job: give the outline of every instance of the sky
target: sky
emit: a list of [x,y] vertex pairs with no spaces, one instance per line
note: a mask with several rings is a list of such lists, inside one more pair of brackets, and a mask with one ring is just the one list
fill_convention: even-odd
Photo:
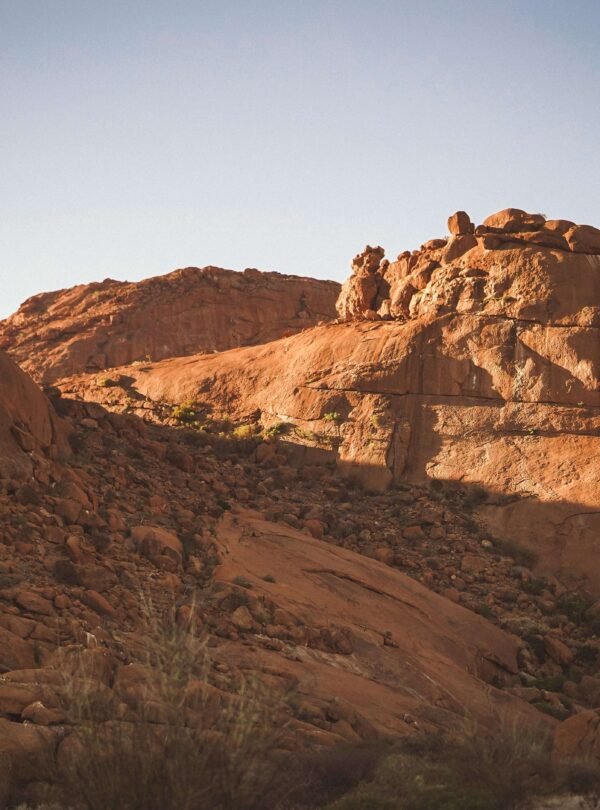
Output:
[[477,221],[508,205],[600,226],[600,2],[560,0],[185,0],[0,0],[0,318],[9,314],[31,294],[106,278],[136,280],[187,266],[251,267],[343,281],[353,256],[367,243],[385,246],[389,258],[445,233],[448,214],[463,208]]

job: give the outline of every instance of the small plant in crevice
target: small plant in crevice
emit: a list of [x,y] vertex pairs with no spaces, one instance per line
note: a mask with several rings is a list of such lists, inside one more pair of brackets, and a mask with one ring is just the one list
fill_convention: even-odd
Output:
[[282,421],[275,423],[269,427],[263,428],[262,432],[263,438],[275,438],[283,434],[288,431],[290,427],[289,423]]

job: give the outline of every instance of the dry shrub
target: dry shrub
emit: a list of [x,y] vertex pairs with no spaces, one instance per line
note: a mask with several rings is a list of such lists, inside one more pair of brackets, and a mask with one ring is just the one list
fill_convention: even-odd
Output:
[[450,738],[425,735],[398,741],[376,771],[374,777],[332,804],[329,810],[510,810],[521,806],[528,797],[545,794],[556,785],[550,765],[550,739],[548,735],[523,728],[500,718],[492,732],[470,720],[466,722],[460,734]]
[[587,797],[590,808],[596,808],[600,807],[600,765],[597,760],[593,761],[589,759],[572,759],[562,764],[560,773],[561,781],[570,792],[577,795],[583,795]]
[[81,678],[68,680],[70,719],[77,731],[66,741],[62,757],[62,769],[67,785],[67,796],[74,807],[95,810],[249,810],[268,807],[279,772],[276,752],[286,722],[278,699],[262,686],[259,678],[240,676],[225,683],[213,684],[214,672],[208,647],[192,626],[180,627],[171,614],[159,618],[146,602],[142,652],[136,665],[134,685],[121,691],[124,704],[101,706],[103,691],[80,689]]
[[288,801],[293,808],[311,808],[320,807],[346,794],[361,783],[371,779],[384,758],[390,753],[390,745],[382,741],[377,742],[340,745],[335,748],[305,752],[295,756],[294,761],[295,778],[290,787]]
[[462,735],[450,745],[447,760],[450,766],[454,768],[464,783],[483,786],[499,799],[501,808],[514,808],[527,796],[545,793],[554,786],[554,775],[550,760],[552,741],[551,734],[541,729],[528,727],[502,716],[497,718],[495,727],[490,730],[483,728],[473,720],[467,720]]

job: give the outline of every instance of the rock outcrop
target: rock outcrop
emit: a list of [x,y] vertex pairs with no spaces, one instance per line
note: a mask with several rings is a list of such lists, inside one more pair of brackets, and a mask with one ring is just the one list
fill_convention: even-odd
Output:
[[580,763],[586,761],[596,766],[600,766],[600,708],[579,713],[563,722],[557,727],[554,737],[554,756],[557,762],[568,760],[573,760]]
[[[263,309],[274,304],[282,278],[190,270],[135,286],[106,282],[94,307],[87,287],[34,299],[3,326],[6,344],[44,379],[60,380],[46,395],[5,355],[0,355],[0,754],[11,765],[1,801],[37,803],[77,750],[77,725],[67,692],[82,681],[103,701],[99,718],[114,727],[144,718],[160,731],[168,721],[168,707],[152,689],[144,649],[153,635],[147,607],[172,617],[193,651],[195,630],[207,637],[211,666],[202,665],[185,688],[186,727],[200,703],[217,717],[248,673],[281,698],[286,750],[357,743],[430,731],[460,734],[468,715],[483,729],[495,729],[500,719],[532,730],[556,728],[556,762],[575,756],[597,757],[600,642],[597,637],[599,602],[589,598],[600,582],[597,456],[600,450],[600,262],[594,229],[507,208],[476,227],[464,211],[449,218],[450,238],[436,239],[388,264],[380,247],[357,256],[339,302],[342,320],[299,331],[316,317],[307,292],[289,319],[297,333],[260,345],[242,346],[212,314],[194,333],[203,354],[182,336],[203,310],[193,290],[210,288],[216,314],[256,286],[240,317],[250,341],[280,333],[284,321]],[[174,358],[136,363],[170,325],[175,333],[159,345]],[[219,335],[235,347],[217,354],[205,354]],[[83,344],[64,325],[85,331]],[[285,280],[303,288],[313,281]]]
[[[485,277],[485,292],[498,299],[505,292],[504,275],[510,275],[512,256],[506,262],[498,261],[497,251],[507,251],[528,247],[557,251],[558,255],[549,263],[573,262],[572,267],[576,267],[575,257],[560,254],[600,255],[600,230],[586,225],[578,225],[566,220],[548,220],[542,215],[509,208],[488,217],[477,229],[463,210],[448,217],[449,238],[431,239],[418,250],[401,253],[394,262],[385,261],[383,249],[367,247],[352,262],[352,274],[343,286],[337,307],[342,319],[408,319],[454,310],[465,311],[466,299],[478,300],[477,292],[465,290],[455,271],[471,270],[471,284],[477,286],[474,279],[488,276],[491,263],[499,272],[492,290],[489,277]],[[538,295],[548,292],[548,302],[560,293],[551,280],[545,291],[538,291]],[[467,253],[472,262],[457,269],[454,263]],[[493,251],[491,261],[481,262],[481,252]],[[515,268],[522,282],[527,278],[520,267]],[[480,249],[478,254],[470,253],[476,248]],[[462,291],[456,296],[458,286]]]
[[[474,228],[463,214],[451,218],[452,237],[434,240],[386,265],[381,249],[369,248],[353,262],[354,275],[344,286],[338,307],[348,322],[327,325],[271,344],[228,352],[219,356],[176,359],[126,371],[148,414],[154,402],[196,401],[241,419],[259,411],[264,425],[287,423],[293,442],[325,445],[345,474],[361,479],[368,488],[380,490],[403,481],[429,481],[485,488],[476,511],[495,536],[512,538],[536,551],[542,569],[599,588],[600,485],[596,471],[600,447],[600,245],[596,229],[509,208]],[[66,385],[92,396],[95,380],[90,378]]]
[[68,453],[68,446],[65,430],[43,393],[21,369],[1,351],[0,354],[0,479],[27,478],[31,476],[35,469]]
[[241,273],[212,267],[184,269],[137,283],[106,281],[38,295],[26,301],[14,315],[0,323],[0,348],[5,348],[24,369],[40,382],[51,383],[62,377],[83,371],[100,370],[129,363],[204,352],[221,351],[235,347],[266,342],[334,318],[336,300],[340,288],[338,283],[248,269]]

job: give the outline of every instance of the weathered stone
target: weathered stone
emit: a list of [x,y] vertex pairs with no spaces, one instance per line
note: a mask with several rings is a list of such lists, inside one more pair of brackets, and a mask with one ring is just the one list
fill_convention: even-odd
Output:
[[556,764],[572,759],[580,762],[588,760],[600,766],[600,709],[595,709],[577,714],[559,724],[556,730],[554,738],[553,754]]
[[131,528],[131,537],[141,553],[157,564],[161,563],[165,560],[171,560],[178,565],[182,563],[183,547],[179,538],[174,532],[155,526],[143,525]]
[[563,665],[567,665],[572,662],[574,655],[573,651],[560,639],[550,635],[544,636],[544,648],[549,656],[557,663]]
[[462,211],[457,211],[448,218],[448,228],[450,233],[454,235],[463,235],[471,233],[474,227],[471,222],[470,218],[466,212]]

